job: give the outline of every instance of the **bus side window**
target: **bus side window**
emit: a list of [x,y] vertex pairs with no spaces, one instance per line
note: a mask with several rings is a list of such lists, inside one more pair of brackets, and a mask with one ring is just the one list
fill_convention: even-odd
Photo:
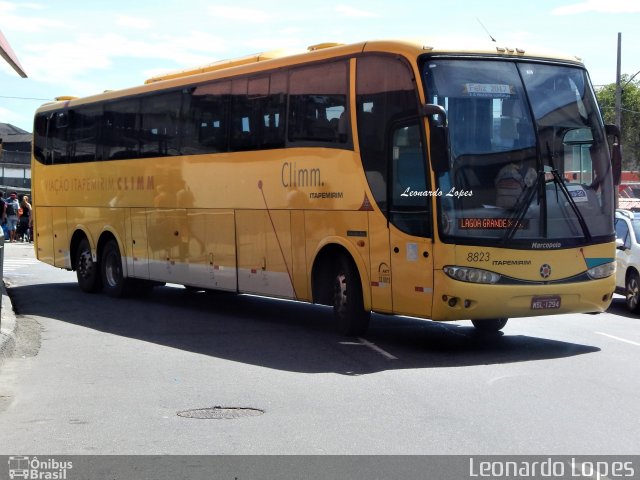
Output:
[[49,121],[49,115],[45,113],[40,113],[36,115],[34,123],[33,142],[34,147],[33,150],[35,159],[42,164],[50,164],[50,156],[47,138],[47,132]]
[[148,157],[179,155],[179,116],[181,105],[181,93],[176,91],[159,94],[156,94],[142,98],[141,157]]
[[70,128],[67,136],[68,140],[68,163],[96,161],[97,157],[98,133],[98,127],[102,113],[102,106],[81,106],[70,111]]
[[222,152],[227,151],[227,114],[231,89],[231,81],[217,81],[201,84],[193,89],[186,90],[183,95],[181,119],[182,142],[181,148],[182,155]]
[[[284,72],[273,72],[269,78],[269,91],[268,96],[254,100],[258,106],[258,113],[261,118],[258,122],[262,130],[261,141],[262,148],[283,148],[285,144],[285,130],[287,79],[288,75]],[[250,83],[249,90],[250,96],[252,93],[252,88]]]
[[121,159],[138,158],[140,154],[140,130],[141,126],[140,117],[140,99],[128,99],[120,100],[105,105],[102,130],[102,138],[104,142],[105,148],[106,159]]
[[386,212],[388,163],[389,159],[385,142],[387,131],[391,123],[402,117],[417,115],[418,99],[413,75],[410,67],[405,61],[395,56],[374,54],[369,54],[356,59],[356,107],[358,135],[361,156],[368,183],[377,205]]
[[348,70],[346,61],[341,61],[299,68],[291,70],[289,92],[289,116],[288,141],[301,141],[340,144],[344,147],[348,139],[344,133],[348,130],[343,126],[340,132],[340,117],[348,118],[345,114],[347,107],[347,92],[348,88],[347,75]]
[[69,121],[68,112],[55,112],[51,118],[49,128],[49,164],[59,164],[68,162],[68,139]]
[[[231,105],[231,120],[230,125],[231,129],[230,144],[231,151],[237,151],[250,150],[254,148],[259,144],[257,136],[256,125],[256,120],[253,114],[253,106],[248,93],[248,78],[240,78],[232,81]],[[260,85],[260,82],[253,81],[252,85]]]

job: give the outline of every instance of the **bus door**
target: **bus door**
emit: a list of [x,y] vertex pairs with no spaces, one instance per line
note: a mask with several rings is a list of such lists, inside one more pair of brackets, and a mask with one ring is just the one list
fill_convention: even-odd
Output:
[[[373,309],[379,311],[389,311],[388,304],[390,294],[393,313],[429,317],[432,309],[433,291],[433,250],[431,226],[431,194],[428,187],[425,154],[419,125],[415,123],[400,125],[391,132],[390,141],[388,180],[390,187],[387,191],[388,195],[387,219],[377,217],[378,226],[370,224],[372,233],[372,295]],[[390,291],[384,288],[389,286],[385,279],[390,283]]]

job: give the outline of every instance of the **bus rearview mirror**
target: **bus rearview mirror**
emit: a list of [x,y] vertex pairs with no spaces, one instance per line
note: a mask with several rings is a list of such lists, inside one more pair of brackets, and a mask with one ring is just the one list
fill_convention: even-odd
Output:
[[446,111],[442,106],[434,104],[427,104],[423,106],[423,114],[429,118],[430,132],[430,143],[429,154],[432,167],[434,171],[439,173],[448,171],[449,167],[449,147],[447,121],[447,116]]
[[605,129],[607,136],[611,136],[614,137],[611,147],[611,158],[613,179],[614,185],[618,185],[621,183],[622,163],[621,140],[621,132],[619,126],[612,124],[605,125]]

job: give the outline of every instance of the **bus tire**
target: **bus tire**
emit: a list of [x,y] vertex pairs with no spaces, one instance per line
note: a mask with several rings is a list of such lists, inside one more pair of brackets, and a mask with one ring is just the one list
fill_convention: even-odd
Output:
[[79,243],[75,253],[75,265],[77,280],[79,286],[81,290],[87,293],[96,293],[102,290],[102,286],[100,268],[100,263],[93,260],[92,254],[89,242],[85,237]]
[[105,245],[102,252],[101,265],[101,274],[103,286],[105,293],[112,297],[123,297],[128,295],[129,291],[127,288],[127,280],[124,276],[122,265],[122,260],[118,245],[115,240],[111,239]]
[[341,255],[336,263],[333,278],[334,285],[333,306],[333,310],[336,329],[340,333],[347,336],[360,336],[364,334],[368,327],[370,319],[370,312],[364,310],[362,286],[359,274],[355,265],[351,259]]
[[492,319],[487,319],[471,320],[475,328],[480,331],[488,333],[496,333],[499,331],[507,324],[508,318],[496,318]]

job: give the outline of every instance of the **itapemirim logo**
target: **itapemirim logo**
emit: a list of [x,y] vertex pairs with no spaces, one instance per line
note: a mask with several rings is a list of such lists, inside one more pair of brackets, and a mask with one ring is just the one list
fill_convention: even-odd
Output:
[[69,478],[66,473],[73,468],[73,462],[69,461],[59,461],[53,458],[49,458],[42,460],[37,457],[21,456],[10,456],[8,460],[9,477],[11,480],[16,479],[41,480],[65,480]]

